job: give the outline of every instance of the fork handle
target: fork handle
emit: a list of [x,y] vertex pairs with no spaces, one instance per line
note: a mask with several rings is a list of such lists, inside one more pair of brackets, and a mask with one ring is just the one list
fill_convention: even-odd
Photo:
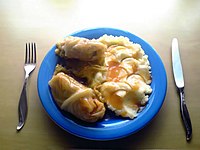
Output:
[[17,127],[17,131],[20,131],[23,127],[25,123],[27,116],[27,112],[28,108],[27,105],[27,91],[26,89],[28,77],[25,77],[25,78],[22,91],[20,97],[19,103],[18,105],[18,109],[19,121]]

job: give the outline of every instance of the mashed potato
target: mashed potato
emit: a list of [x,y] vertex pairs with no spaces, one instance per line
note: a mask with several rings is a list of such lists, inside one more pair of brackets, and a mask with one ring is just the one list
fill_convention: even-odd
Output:
[[153,91],[149,85],[151,83],[150,64],[148,60],[148,56],[144,52],[140,45],[130,42],[128,38],[120,36],[118,37],[105,35],[97,39],[103,43],[107,46],[107,50],[105,53],[105,65],[108,69],[106,76],[106,81],[100,85],[99,89],[103,97],[103,101],[107,104],[108,108],[115,112],[118,116],[119,115],[123,117],[128,117],[132,119],[137,116],[137,112],[139,111],[140,107],[145,105],[148,100],[149,94]]

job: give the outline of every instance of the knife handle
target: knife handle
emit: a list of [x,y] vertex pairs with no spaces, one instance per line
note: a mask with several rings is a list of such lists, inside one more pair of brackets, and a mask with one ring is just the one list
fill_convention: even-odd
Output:
[[191,140],[192,136],[192,126],[188,110],[186,104],[185,99],[184,88],[179,88],[180,100],[180,104],[181,102],[180,106],[181,116],[185,127],[186,133],[186,140],[189,141]]

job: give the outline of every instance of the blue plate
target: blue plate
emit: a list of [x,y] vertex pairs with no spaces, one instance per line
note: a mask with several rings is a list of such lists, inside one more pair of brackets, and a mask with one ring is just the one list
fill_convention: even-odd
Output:
[[62,112],[56,104],[53,98],[49,87],[48,82],[52,77],[55,67],[59,60],[58,56],[55,55],[55,50],[56,46],[54,45],[50,51],[46,55],[41,65],[39,70],[37,83],[38,85],[38,92],[43,106],[46,111],[52,120],[58,125],[62,128],[70,133],[83,138],[95,140],[109,140],[118,139],[129,135],[134,133],[138,131],[148,124],[154,117],[160,109],[164,101],[166,93],[167,85],[167,81],[166,72],[163,64],[159,56],[156,52],[153,47],[146,42],[140,38],[129,32],[117,29],[109,28],[97,28],[93,29],[88,29],[79,31],[70,35],[92,39],[93,38],[98,38],[105,34],[117,36],[124,36],[129,38],[132,42],[140,44],[145,52],[148,56],[150,62],[152,74],[152,81],[151,86],[153,90],[149,98],[149,101],[143,110],[138,114],[137,118],[132,120],[127,118],[123,118],[115,116],[112,111],[107,111],[104,118],[102,120],[95,123],[86,123],[79,120],[67,113]]

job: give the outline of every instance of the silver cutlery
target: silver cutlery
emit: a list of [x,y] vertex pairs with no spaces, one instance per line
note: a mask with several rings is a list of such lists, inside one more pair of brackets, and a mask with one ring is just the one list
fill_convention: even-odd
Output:
[[184,87],[184,81],[182,68],[180,56],[179,51],[178,41],[175,37],[172,41],[172,61],[173,71],[175,83],[177,87],[179,93],[180,99],[180,109],[181,115],[186,132],[186,140],[189,141],[191,140],[192,136],[192,126],[188,110],[186,104],[185,100]]
[[25,77],[22,91],[20,97],[19,103],[18,105],[18,109],[19,121],[17,127],[17,131],[21,130],[23,127],[25,123],[27,116],[28,107],[27,104],[27,85],[28,79],[31,73],[32,73],[36,66],[36,43],[26,43],[25,58],[24,67],[25,73]]

